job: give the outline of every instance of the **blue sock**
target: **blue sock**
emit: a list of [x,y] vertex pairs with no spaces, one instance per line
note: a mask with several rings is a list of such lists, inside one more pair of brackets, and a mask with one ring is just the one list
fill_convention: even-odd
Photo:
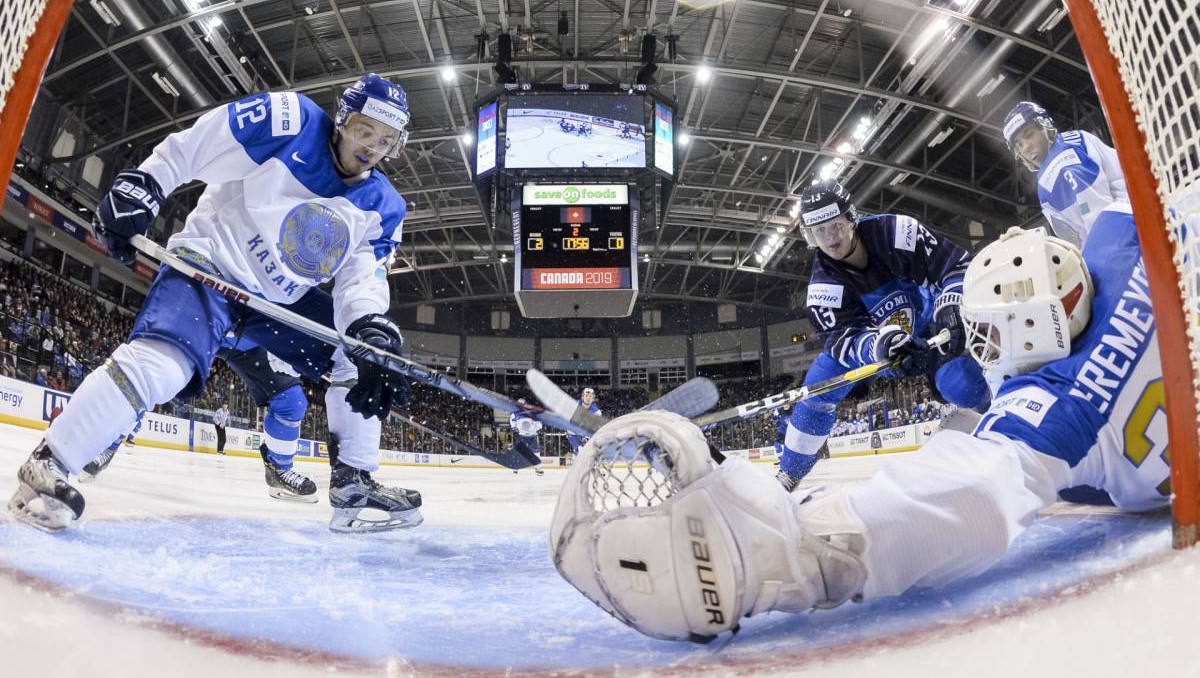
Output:
[[282,470],[290,470],[293,465],[294,456],[281,455],[268,451],[267,457],[270,462]]

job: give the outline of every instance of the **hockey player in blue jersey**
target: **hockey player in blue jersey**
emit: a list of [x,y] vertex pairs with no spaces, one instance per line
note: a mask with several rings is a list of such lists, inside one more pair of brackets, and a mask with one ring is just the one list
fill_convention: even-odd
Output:
[[[588,387],[583,389],[579,403],[593,413],[598,415],[602,414],[601,410],[595,398],[595,392],[593,388]],[[573,453],[578,454],[581,447],[587,442],[588,438],[583,436],[567,433],[567,441],[572,446]]]
[[[619,507],[619,517],[594,511],[584,496],[589,458],[578,459],[567,480],[554,518],[551,539],[561,574],[628,625],[657,638],[704,640],[736,627],[741,617],[772,611],[798,612],[902,593],[913,587],[938,587],[981,572],[1001,558],[1016,538],[1067,488],[1089,486],[1106,492],[1118,509],[1137,512],[1166,508],[1170,495],[1161,365],[1146,274],[1128,205],[1116,203],[1097,216],[1083,254],[1070,243],[1041,232],[1015,229],[978,252],[966,274],[962,318],[968,330],[971,356],[1007,378],[973,434],[950,430],[937,431],[919,451],[890,460],[872,479],[812,497],[789,494],[743,459],[731,458],[712,469],[703,435],[690,421],[669,413],[639,413],[611,421],[594,434],[600,448],[634,426],[671,458],[680,478],[670,499],[644,508]],[[695,536],[703,536],[706,578],[696,587]],[[621,563],[637,563],[650,579],[631,578]],[[690,539],[674,539],[685,520]]]
[[[513,436],[513,451],[526,459],[535,469],[535,473],[539,476],[544,475],[544,471],[540,467],[541,460],[538,434],[544,425],[521,410],[510,414],[510,425]],[[527,404],[525,399],[519,399],[518,403],[523,406]],[[519,473],[514,468],[513,473]]]
[[[334,120],[308,98],[293,91],[257,94],[207,112],[188,129],[167,136],[138,168],[119,172],[97,211],[97,225],[113,257],[128,264],[135,260],[131,237],[146,232],[166,197],[177,187],[194,179],[208,184],[182,230],[170,237],[169,248],[192,263],[247,290],[366,343],[393,353],[403,352],[402,336],[387,314],[389,303],[386,263],[400,239],[406,204],[376,164],[400,152],[407,140],[408,108],[403,88],[375,74],[367,74],[342,93]],[[421,523],[419,492],[379,485],[370,474],[378,468],[381,424],[395,401],[407,399],[408,385],[403,378],[314,340],[296,330],[244,308],[165,266],[151,287],[127,343],[117,348],[106,364],[89,375],[18,473],[19,486],[8,506],[18,518],[48,531],[61,530],[83,513],[84,499],[67,481],[131,424],[138,413],[177,396],[200,392],[225,333],[233,329],[315,381],[330,370],[333,384],[325,394],[331,442],[338,450],[330,480],[331,531],[360,532],[410,527]],[[371,521],[361,515],[365,508],[384,512],[388,517]],[[332,281],[332,294],[318,287]]]
[[1003,134],[1008,147],[1020,164],[1037,175],[1038,199],[1055,235],[1082,247],[1097,215],[1114,203],[1127,203],[1129,199],[1123,172],[1115,151],[1095,136],[1085,131],[1058,132],[1052,119],[1042,107],[1033,102],[1020,102],[1009,112],[1004,121]]
[[[903,360],[890,376],[927,375],[946,400],[962,408],[984,408],[990,393],[979,366],[964,354],[965,336],[959,319],[962,279],[971,255],[946,238],[939,238],[910,216],[887,214],[858,218],[848,191],[833,179],[808,186],[801,194],[803,231],[809,246],[817,249],[807,293],[808,314],[816,329],[826,335],[826,347],[805,374],[805,387],[884,358]],[[811,471],[835,421],[835,407],[853,388],[848,386],[796,404],[790,419],[777,479],[789,492]],[[926,339],[944,329],[951,331],[951,341],[939,347],[929,347]]]

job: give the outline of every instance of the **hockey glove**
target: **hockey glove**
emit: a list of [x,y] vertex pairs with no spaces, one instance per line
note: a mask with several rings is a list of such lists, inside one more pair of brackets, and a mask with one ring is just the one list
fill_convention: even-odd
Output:
[[95,220],[98,233],[104,238],[110,256],[128,266],[134,263],[135,251],[130,242],[133,235],[144,235],[156,217],[164,201],[161,188],[156,180],[150,174],[132,168],[118,173],[108,194],[100,201]]
[[931,330],[931,336],[938,334],[943,328],[950,331],[950,340],[936,347],[942,362],[962,355],[966,346],[966,336],[965,329],[960,316],[961,294],[954,292],[940,294],[935,304],[934,320]]
[[[411,389],[407,378],[387,370],[362,357],[349,353],[358,370],[357,383],[347,392],[346,401],[352,410],[366,418],[374,416],[385,421],[393,406],[406,409],[411,397]],[[401,356],[403,352],[403,341],[399,328],[388,316],[380,314],[369,314],[358,319],[347,328],[348,335],[373,347]]]
[[876,360],[900,361],[891,369],[894,376],[903,377],[924,374],[930,371],[938,354],[924,339],[915,336],[896,325],[885,325],[878,329],[874,349]]

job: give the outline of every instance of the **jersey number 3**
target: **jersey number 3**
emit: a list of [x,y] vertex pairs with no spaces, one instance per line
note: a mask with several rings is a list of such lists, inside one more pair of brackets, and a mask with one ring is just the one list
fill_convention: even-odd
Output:
[[[1164,441],[1156,440],[1152,426],[1160,413],[1164,415],[1165,392],[1162,379],[1157,379],[1148,383],[1138,399],[1123,427],[1124,455],[1135,467],[1140,467],[1155,449],[1161,444],[1163,448],[1162,459],[1169,463],[1169,452]],[[1164,496],[1170,494],[1169,476],[1157,486],[1158,492]]]
[[265,119],[267,114],[266,107],[266,99],[253,99],[253,100],[237,102],[234,104],[235,108],[235,117],[239,129],[244,129],[247,123],[256,124],[261,122]]

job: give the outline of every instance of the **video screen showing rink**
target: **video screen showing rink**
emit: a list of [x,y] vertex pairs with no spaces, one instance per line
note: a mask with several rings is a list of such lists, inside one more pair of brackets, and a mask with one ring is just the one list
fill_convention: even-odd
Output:
[[539,96],[528,101],[514,99],[508,108],[505,165],[508,169],[597,168],[644,168],[647,162],[643,102],[641,98],[624,96],[596,97]]

